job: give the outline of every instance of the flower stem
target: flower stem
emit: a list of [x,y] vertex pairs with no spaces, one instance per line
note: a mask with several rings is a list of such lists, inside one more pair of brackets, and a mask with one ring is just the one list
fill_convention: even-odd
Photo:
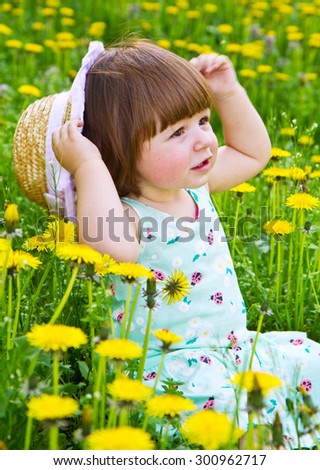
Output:
[[[291,234],[290,237],[289,251],[288,260],[287,282],[287,303],[288,307],[290,302],[292,290],[291,289],[291,277],[292,273],[293,255],[293,234]],[[293,214],[292,223],[292,227],[295,227],[296,219],[296,209],[294,209]]]
[[56,350],[53,354],[53,393],[54,395],[58,395],[59,391],[59,352],[57,351]]
[[20,275],[18,271],[16,279],[17,293],[15,315],[12,332],[12,337],[10,343],[10,348],[14,347],[13,346],[13,342],[16,336],[17,332],[19,319],[20,315],[21,295],[21,292]]
[[33,418],[29,416],[28,416],[26,429],[25,436],[24,450],[29,450],[30,448],[31,438],[32,432]]
[[10,237],[7,238],[8,243],[6,253],[4,257],[4,260],[2,268],[2,273],[0,281],[0,304],[2,307],[3,312],[5,312],[5,294],[4,296],[6,280],[9,257],[11,250],[12,246],[12,242]]
[[300,302],[302,302],[301,295],[302,297],[303,275],[303,260],[305,241],[306,235],[307,234],[303,233],[301,241],[297,273],[296,295],[295,304],[295,328],[298,329],[303,328],[304,319],[303,312],[299,313]]
[[259,334],[261,330],[264,314],[260,314],[259,321],[258,319],[258,324],[256,334],[253,345],[250,358],[248,370],[251,370],[252,368],[254,356],[258,339]]
[[11,348],[11,339],[10,341],[11,333],[12,313],[12,276],[9,276],[8,281],[8,297],[7,318],[7,340],[6,344],[7,354],[7,358],[9,358],[9,351]]
[[[93,316],[93,312],[92,307],[93,303],[92,282],[92,278],[90,277],[87,282],[87,289],[88,301],[89,315],[90,341],[90,345],[93,345],[93,342],[95,334]],[[94,349],[95,348],[91,347],[91,359],[92,367],[94,367]]]
[[232,249],[231,247],[232,253],[232,259],[234,259],[235,249],[236,240],[237,234],[237,228],[239,212],[241,198],[239,196],[237,199],[237,202],[235,214],[234,227],[232,245]]
[[54,425],[50,427],[49,432],[49,449],[52,450],[57,450],[59,449],[58,440],[58,435],[59,433],[58,426]]
[[[111,336],[114,337],[114,326],[112,314],[112,310],[110,306],[108,308],[108,313],[110,326]],[[109,300],[106,293],[106,289],[104,284],[103,282],[103,278],[101,278],[100,286],[101,284],[103,294],[106,301],[107,305],[109,304]]]
[[146,331],[143,344],[143,354],[139,364],[137,379],[141,381],[142,381],[146,359],[148,348],[149,339],[151,330],[151,329],[153,310],[152,308],[149,308],[148,318]]
[[163,351],[162,354],[158,370],[157,374],[153,388],[153,394],[157,393],[156,392],[156,390],[160,377],[163,367],[166,353],[167,352]]
[[70,295],[79,270],[79,266],[74,266],[72,272],[67,288],[64,294],[49,323],[49,324],[53,324],[56,322],[60,315]]
[[126,329],[126,325],[128,316],[129,308],[130,304],[132,287],[131,283],[128,283],[127,297],[126,300],[125,310],[122,322],[121,330],[120,334],[120,338],[124,338]]
[[279,304],[281,296],[282,284],[282,272],[281,268],[282,262],[282,251],[283,246],[281,241],[278,241],[277,258],[277,268],[276,287],[276,300],[277,304]]
[[101,384],[104,384],[103,375],[105,374],[106,362],[106,358],[103,356],[99,356],[98,363],[98,368],[95,380],[93,398],[93,417],[94,429],[98,428],[99,418],[99,403],[103,396],[105,399],[105,392],[101,390]]
[[24,327],[24,332],[28,331],[33,311],[41,291],[43,285],[49,273],[52,266],[51,263],[48,262],[46,266],[45,270],[39,282],[36,290],[34,294],[32,295],[31,300],[31,305],[30,310],[26,323]]
[[141,288],[141,284],[139,283],[137,287],[131,307],[130,313],[129,315],[128,322],[126,330],[125,338],[128,339],[130,334],[130,330],[136,305]]

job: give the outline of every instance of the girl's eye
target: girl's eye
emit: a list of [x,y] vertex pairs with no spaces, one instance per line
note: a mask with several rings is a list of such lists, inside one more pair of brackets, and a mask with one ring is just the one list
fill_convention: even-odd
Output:
[[199,124],[201,126],[206,124],[210,122],[210,118],[208,116],[204,116],[204,117],[200,119]]
[[171,135],[171,138],[178,137],[182,135],[184,131],[184,128],[182,127],[180,128]]

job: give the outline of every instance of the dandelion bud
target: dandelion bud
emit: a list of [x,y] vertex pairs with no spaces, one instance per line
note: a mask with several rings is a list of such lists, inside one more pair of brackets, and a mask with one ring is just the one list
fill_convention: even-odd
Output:
[[88,436],[89,435],[91,431],[91,427],[93,418],[92,413],[92,409],[89,405],[85,405],[83,408],[81,419],[82,427],[82,434],[84,438]]
[[153,309],[155,307],[156,303],[156,302],[155,298],[157,294],[156,285],[156,279],[154,278],[150,278],[152,279],[147,279],[146,298],[146,302],[147,306],[149,309]]
[[249,412],[262,410],[265,406],[264,403],[262,390],[256,377],[254,375],[254,380],[253,387],[251,391],[248,391],[248,397],[247,399],[248,403],[248,408]]
[[283,430],[281,421],[278,412],[276,412],[274,421],[272,427],[272,442],[276,449],[282,446],[283,446]]
[[304,226],[304,231],[309,233],[311,228],[311,222],[307,221]]
[[5,210],[4,214],[4,218],[6,225],[7,233],[12,233],[15,229],[15,228],[19,221],[19,215],[18,208],[16,204],[8,204]]

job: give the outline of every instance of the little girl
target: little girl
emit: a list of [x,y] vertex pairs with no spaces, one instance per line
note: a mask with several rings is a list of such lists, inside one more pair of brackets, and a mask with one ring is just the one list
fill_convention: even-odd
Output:
[[[235,412],[236,400],[232,379],[236,372],[248,369],[255,335],[247,330],[245,308],[228,248],[210,193],[227,190],[253,177],[267,164],[270,153],[270,142],[265,126],[236,77],[233,66],[227,57],[214,54],[201,55],[189,62],[142,39],[107,49],[101,54],[86,76],[84,123],[80,119],[71,120],[53,134],[53,149],[58,160],[74,177],[77,190],[77,213],[80,241],[119,261],[137,262],[151,269],[159,282],[171,282],[172,289],[178,289],[183,295],[178,304],[158,297],[153,317],[152,330],[167,328],[183,339],[168,355],[157,387],[162,391],[161,382],[169,378],[182,383],[180,389],[202,409],[212,408],[222,412]],[[260,333],[251,368],[279,376],[284,385],[266,398],[266,421],[273,422],[275,410],[280,413],[287,440],[296,439],[294,423],[285,407],[286,397],[295,403],[302,390],[311,396],[316,404],[320,402],[320,346],[307,338],[303,332]],[[138,302],[129,338],[142,344],[146,328],[148,309],[142,293]],[[151,335],[144,379],[151,382],[155,380],[161,356],[160,342]],[[220,148],[210,123],[210,110],[213,106],[218,111],[223,127],[225,144]],[[240,403],[240,425],[246,427],[246,403]],[[116,289],[117,296],[125,299],[125,286],[118,282]],[[77,129],[84,125],[83,136]]]

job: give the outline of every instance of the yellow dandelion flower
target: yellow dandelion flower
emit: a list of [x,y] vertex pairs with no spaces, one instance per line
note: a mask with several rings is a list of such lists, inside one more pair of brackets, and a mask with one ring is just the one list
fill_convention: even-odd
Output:
[[60,10],[59,9],[61,15],[70,17],[74,16],[74,9],[69,7],[61,7]]
[[247,43],[242,45],[241,54],[245,57],[257,59],[261,59],[263,54],[263,44],[262,44],[258,42],[253,42],[255,43]]
[[41,96],[41,90],[36,87],[32,85],[24,84],[26,85],[22,85],[18,88],[18,92],[21,94],[27,95],[30,96],[37,97],[37,98]]
[[76,225],[70,221],[66,222],[62,219],[56,219],[48,223],[45,231],[40,235],[35,236],[28,239],[23,243],[23,248],[29,250],[37,249],[37,251],[41,251],[54,250],[58,243],[74,243],[76,236]]
[[237,428],[235,428],[233,432],[233,424],[226,414],[219,413],[213,410],[203,410],[195,413],[186,419],[181,428],[182,435],[191,443],[200,446],[206,450],[211,450],[224,449],[226,444],[229,444],[231,435],[232,435],[235,442],[244,432]]
[[239,193],[254,192],[256,191],[256,187],[248,183],[243,183],[235,187],[230,189],[230,191],[236,192]]
[[104,357],[108,357],[110,359],[122,361],[136,359],[141,357],[142,353],[142,349],[138,344],[126,339],[121,339],[116,338],[102,341],[96,346],[95,351],[98,354]]
[[196,19],[200,18],[201,14],[200,11],[196,10],[188,10],[186,13],[186,18],[191,19]]
[[141,22],[141,28],[146,31],[148,31],[152,30],[152,26],[150,22],[143,20]]
[[188,43],[184,40],[178,39],[173,41],[174,46],[178,48],[186,48],[187,44]]
[[44,394],[39,397],[32,397],[27,405],[28,409],[27,415],[39,421],[50,420],[54,420],[66,418],[70,417],[75,414],[79,407],[77,402],[73,399],[69,397],[62,397],[55,395]]
[[189,294],[191,287],[187,278],[183,272],[179,270],[175,270],[173,273],[168,276],[164,283],[164,287],[162,289],[162,293],[164,301],[169,305],[181,301],[185,296]]
[[13,30],[9,27],[6,25],[2,23],[0,23],[0,35],[9,35],[13,34]]
[[69,26],[74,26],[76,23],[74,19],[69,17],[62,17],[60,21],[61,25],[64,26],[68,27]]
[[94,272],[97,274],[102,276],[114,272],[115,266],[117,264],[115,260],[112,259],[110,255],[106,254],[105,254],[101,256],[99,261],[95,263],[94,268]]
[[289,151],[285,150],[282,149],[277,147],[273,147],[271,150],[270,158],[284,157],[288,157],[292,155],[291,154]]
[[280,72],[279,72],[275,74],[275,77],[277,80],[286,82],[290,79],[290,75],[286,73]]
[[282,381],[277,377],[271,374],[263,372],[255,371],[247,371],[243,373],[238,373],[234,376],[232,380],[234,384],[239,385],[244,389],[248,391],[248,392],[252,392],[255,388],[259,388],[262,394],[266,394],[271,389],[282,385]]
[[181,415],[181,413],[195,410],[196,406],[191,399],[185,398],[178,395],[168,394],[165,394],[153,397],[147,402],[146,407],[146,411],[148,415],[158,418],[173,418]]
[[236,53],[241,52],[242,45],[235,43],[229,43],[226,47],[226,51],[229,53]]
[[141,7],[143,10],[150,11],[159,11],[161,6],[159,3],[143,2],[141,3]]
[[208,12],[209,13],[215,13],[218,9],[217,5],[210,3],[205,3],[203,6],[204,11]]
[[301,31],[297,31],[295,32],[291,32],[287,34],[287,40],[290,41],[297,42],[301,41],[304,37],[304,35]]
[[200,54],[202,53],[202,50],[203,46],[197,43],[192,42],[187,44],[187,50],[191,52],[194,52]]
[[163,345],[167,347],[172,346],[170,345],[178,343],[182,341],[184,339],[177,335],[166,329],[161,329],[153,331],[154,336],[159,340],[162,341]]
[[12,6],[11,3],[9,3],[5,2],[5,4],[4,2],[0,8],[0,11],[4,12],[8,12],[12,10]]
[[75,262],[79,264],[93,264],[93,265],[101,260],[101,254],[92,248],[84,244],[78,243],[58,243],[56,246],[56,253],[55,251],[56,256],[64,260],[71,261]]
[[141,429],[128,426],[118,426],[120,427],[109,429],[100,429],[95,431],[88,436],[86,440],[89,449],[92,450],[150,450],[154,449],[154,444],[149,434]]
[[305,179],[307,175],[308,172],[300,168],[296,167],[289,169],[289,177],[295,181],[300,181]]
[[178,15],[179,11],[179,8],[176,6],[167,6],[166,9],[166,13],[169,15],[175,16]]
[[[19,250],[14,250],[16,251],[10,250],[9,257],[7,261],[7,267],[8,271],[15,271],[19,272],[21,269],[25,269],[30,268],[36,269],[43,263],[39,259],[33,256],[26,252]],[[5,262],[5,252],[0,250],[0,267],[3,267]]]
[[171,46],[171,42],[169,40],[165,39],[160,39],[157,41],[157,45],[162,48],[167,49],[169,49]]
[[222,24],[218,25],[218,31],[222,34],[230,35],[233,31],[233,26],[229,24]]
[[262,171],[262,173],[263,175],[272,179],[277,179],[289,177],[290,171],[290,170],[291,169],[274,167],[270,167]]
[[69,347],[78,348],[87,343],[87,338],[84,332],[79,328],[71,326],[55,324],[48,324],[44,325],[37,325],[33,326],[30,332],[26,335],[30,344],[44,351],[66,351]]
[[15,39],[10,39],[5,42],[5,46],[11,49],[21,49],[23,46],[23,42],[19,40]]
[[256,78],[257,74],[256,71],[255,71],[251,69],[242,69],[239,71],[239,75],[242,77],[247,78]]
[[312,162],[316,163],[320,163],[320,155],[312,155],[310,158]]
[[99,37],[103,36],[104,33],[106,28],[106,23],[104,22],[92,22],[90,26],[88,32],[90,36],[96,37],[100,38]]
[[309,173],[308,176],[308,177],[312,179],[319,178],[320,176],[320,170],[316,170],[314,171]]
[[311,195],[307,193],[299,193],[291,195],[286,199],[286,205],[295,209],[299,209],[312,210],[320,205],[320,202],[318,198]]
[[273,235],[286,235],[291,233],[294,231],[294,227],[292,223],[287,221],[278,219],[279,220],[273,220],[269,221],[264,225],[264,229],[269,233]]
[[153,272],[142,265],[135,263],[128,263],[122,262],[115,264],[112,268],[112,273],[120,276],[130,282],[130,280],[134,280],[138,278],[146,278],[150,279],[154,278]]
[[303,135],[299,137],[298,142],[302,145],[309,146],[314,144],[314,138],[310,136],[304,135]]
[[33,23],[32,24],[31,26],[32,30],[37,31],[45,31],[46,29],[46,25],[38,21]]
[[6,239],[1,239],[0,237],[0,252],[2,251],[6,251],[10,248],[10,244],[8,240]]
[[183,10],[185,10],[189,8],[189,2],[185,0],[176,0],[176,3],[177,7]]
[[273,69],[272,66],[265,64],[261,64],[257,66],[257,72],[261,74],[266,74],[271,73]]
[[287,25],[285,29],[287,33],[291,33],[299,31],[299,27],[296,25]]
[[62,31],[64,32],[59,32],[55,35],[55,39],[58,41],[69,41],[74,39],[74,34],[70,32],[68,32]]
[[280,130],[280,134],[283,135],[290,136],[294,136],[295,134],[295,129],[291,127],[289,128],[281,128]]
[[107,390],[114,400],[124,402],[135,402],[139,403],[143,402],[148,399],[153,392],[151,388],[143,384],[139,381],[131,379],[124,375],[121,377],[116,379],[111,383],[107,386]]
[[39,53],[43,52],[44,48],[42,45],[35,43],[27,43],[24,45],[24,49],[29,52],[35,53]]
[[41,15],[44,17],[54,17],[56,13],[56,10],[54,8],[46,7],[41,10]]

